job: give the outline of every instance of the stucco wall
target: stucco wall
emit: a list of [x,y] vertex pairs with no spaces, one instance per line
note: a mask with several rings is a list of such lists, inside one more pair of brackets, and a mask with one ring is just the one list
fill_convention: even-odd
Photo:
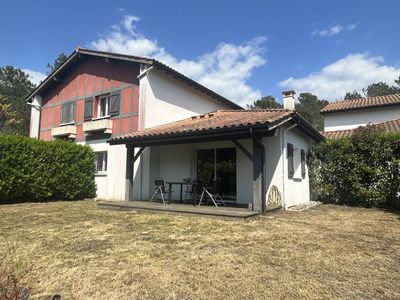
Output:
[[292,179],[288,179],[287,143],[291,143],[296,147],[308,151],[313,141],[296,128],[292,128],[284,133],[284,131],[290,126],[286,125],[278,129],[275,136],[271,137],[266,137],[262,140],[266,149],[266,198],[268,202],[268,196],[272,186],[277,186],[283,200],[283,205],[287,207],[308,202],[310,201],[310,192],[309,185],[308,168],[306,163],[306,174],[305,178],[301,178],[301,176],[296,176]]
[[97,140],[78,143],[81,144],[88,144],[95,152],[106,151],[108,156],[107,171],[101,174],[97,174],[95,177],[97,188],[97,198],[111,200],[124,200],[125,194],[125,178],[126,156],[126,145],[110,145],[105,138],[102,140]]
[[221,109],[229,109],[229,107],[202,93],[156,70],[152,70],[140,79],[139,109],[140,111],[139,121],[142,129],[156,126],[187,118],[195,115],[207,113]]
[[265,165],[265,171],[266,201],[268,201],[268,196],[272,186],[277,186],[283,200],[283,184],[282,169],[281,148],[281,131],[280,127],[277,131],[275,136],[269,137],[264,137],[263,142],[266,152],[265,156],[266,160]]
[[[284,194],[285,200],[285,206],[288,207],[299,204],[305,203],[310,201],[309,176],[307,162],[306,165],[306,173],[305,178],[301,178],[301,171],[300,176],[296,176],[296,172],[293,179],[289,179],[287,175],[287,161],[286,148],[285,150],[284,158],[285,164],[284,168],[285,172],[285,190]],[[288,142],[297,147],[306,151],[307,153],[312,142],[310,138],[301,133],[298,129],[294,128],[294,129],[287,131],[286,138],[285,149]]]
[[324,117],[324,130],[327,131],[345,130],[348,129],[356,128],[360,126],[365,125],[371,122],[374,123],[378,123],[386,121],[400,118],[400,107],[383,107],[385,108],[373,109],[368,109],[360,111],[341,112],[325,114]]

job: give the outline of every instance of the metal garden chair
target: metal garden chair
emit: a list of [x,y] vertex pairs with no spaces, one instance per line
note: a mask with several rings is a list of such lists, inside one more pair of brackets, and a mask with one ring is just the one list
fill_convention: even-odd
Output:
[[[153,195],[150,200],[151,203],[157,194],[161,195],[161,197],[163,204],[168,203],[169,203],[168,200],[173,191],[172,190],[168,190],[165,188],[165,184],[163,178],[159,177],[155,179],[155,191]],[[166,201],[164,196],[165,194],[169,196],[168,197]]]

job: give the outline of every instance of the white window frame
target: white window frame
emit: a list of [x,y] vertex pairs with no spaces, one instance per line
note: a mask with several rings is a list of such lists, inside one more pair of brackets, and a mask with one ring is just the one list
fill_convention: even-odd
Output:
[[[95,119],[104,118],[109,118],[110,116],[110,98],[111,100],[110,94],[106,94],[108,95],[99,96],[98,99],[97,103],[98,107],[97,114],[97,118]],[[101,115],[101,103],[106,100],[105,113],[104,115]]]
[[[95,162],[96,174],[99,175],[105,174],[107,173],[108,163],[108,152],[106,151],[99,151],[95,152]],[[102,167],[100,170],[98,167],[99,156],[102,156]]]

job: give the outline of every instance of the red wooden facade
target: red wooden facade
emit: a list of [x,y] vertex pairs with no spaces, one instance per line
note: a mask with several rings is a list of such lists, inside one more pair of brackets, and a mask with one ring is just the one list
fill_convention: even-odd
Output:
[[[52,140],[51,129],[60,126],[61,118],[61,108],[63,103],[72,101],[76,102],[75,121],[77,128],[76,142],[85,141],[86,138],[83,132],[84,112],[84,99],[93,95],[96,103],[98,96],[104,95],[117,90],[121,90],[120,103],[120,112],[118,116],[112,118],[113,122],[112,136],[129,133],[138,129],[138,109],[139,87],[137,76],[139,75],[140,67],[139,63],[116,61],[107,61],[103,58],[89,57],[82,60],[71,68],[65,75],[58,79],[59,83],[48,89],[42,96],[42,107],[40,123],[40,139],[45,140]],[[94,105],[95,113],[97,105]],[[96,138],[95,134],[92,138]]]

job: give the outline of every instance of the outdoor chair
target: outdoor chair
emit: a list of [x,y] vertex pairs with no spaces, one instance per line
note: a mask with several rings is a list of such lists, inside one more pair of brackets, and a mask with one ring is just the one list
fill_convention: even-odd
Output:
[[[153,195],[150,200],[151,203],[157,194],[161,195],[161,197],[163,204],[167,203],[169,204],[168,198],[169,200],[173,191],[172,190],[168,190],[165,188],[165,184],[163,178],[156,178],[155,181],[155,191]],[[164,195],[168,195],[167,201],[164,196]]]
[[196,182],[192,182],[192,184],[186,186],[185,195],[184,201],[190,200],[194,202],[195,203],[197,199],[195,199],[195,187],[197,184]]
[[216,207],[218,207],[218,203],[222,203],[224,207],[226,205],[220,194],[220,187],[221,179],[217,178],[217,180],[213,180],[213,186],[207,187],[203,185],[200,189],[202,190],[201,197],[200,196],[199,206],[202,204],[203,200],[206,200],[206,204],[208,204],[210,200],[211,200]]

